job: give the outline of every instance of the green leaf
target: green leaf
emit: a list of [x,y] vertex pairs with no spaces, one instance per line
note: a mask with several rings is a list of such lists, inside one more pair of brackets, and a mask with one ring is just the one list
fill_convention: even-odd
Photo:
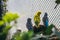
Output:
[[9,22],[10,24],[10,22],[15,20],[19,17],[17,13],[7,12],[3,17],[4,22]]
[[3,30],[4,33],[8,33],[8,32],[11,27],[10,25],[7,25]]
[[1,20],[0,22],[0,26],[2,26],[4,23],[5,22]]

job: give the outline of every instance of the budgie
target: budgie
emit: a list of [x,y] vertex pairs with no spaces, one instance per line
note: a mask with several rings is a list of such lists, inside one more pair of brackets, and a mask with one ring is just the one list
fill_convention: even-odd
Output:
[[32,30],[33,30],[32,21],[31,23],[31,18],[28,18],[27,21],[26,26],[29,31]]
[[48,22],[49,22],[48,18],[48,14],[46,12],[45,14],[42,20],[43,20],[43,23],[45,27],[48,27]]
[[40,19],[41,12],[39,10],[34,16],[34,22],[37,27],[38,27],[41,20]]

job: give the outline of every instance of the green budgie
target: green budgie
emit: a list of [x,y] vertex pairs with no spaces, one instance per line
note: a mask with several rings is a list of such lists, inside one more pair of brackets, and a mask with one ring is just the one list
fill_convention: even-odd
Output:
[[34,21],[36,26],[39,26],[40,20],[41,22],[40,18],[41,12],[38,11],[34,16]]

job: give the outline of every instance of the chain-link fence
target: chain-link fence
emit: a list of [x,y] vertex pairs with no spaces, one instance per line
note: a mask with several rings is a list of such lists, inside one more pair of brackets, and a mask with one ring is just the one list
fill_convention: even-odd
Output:
[[[53,24],[57,27],[56,28],[60,30],[60,6],[59,4],[55,10],[54,8],[56,5],[55,1],[57,0],[34,0],[32,4],[32,12],[36,12],[37,10],[41,10],[42,11],[41,18],[41,20],[43,16],[46,11],[48,13],[49,23],[49,24]],[[60,33],[55,30],[55,32],[58,36]],[[42,22],[41,23],[42,25]]]

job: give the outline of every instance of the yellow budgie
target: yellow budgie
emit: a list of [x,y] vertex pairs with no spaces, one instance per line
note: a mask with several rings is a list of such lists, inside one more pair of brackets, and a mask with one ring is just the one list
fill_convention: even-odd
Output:
[[37,27],[38,27],[41,20],[40,19],[41,12],[39,10],[34,16],[34,22]]

